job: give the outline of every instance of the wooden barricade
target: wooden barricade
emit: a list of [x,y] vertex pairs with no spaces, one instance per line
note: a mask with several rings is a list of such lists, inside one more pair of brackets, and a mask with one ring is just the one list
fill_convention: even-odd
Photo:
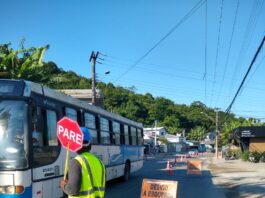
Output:
[[191,174],[202,175],[202,161],[188,160],[187,163],[187,175]]
[[176,154],[175,157],[175,162],[174,160],[175,164],[178,162],[182,162],[187,160],[187,158],[186,154]]
[[177,181],[163,180],[145,179],[143,179],[141,193],[141,198],[151,198],[155,197],[160,198],[166,198],[168,197],[173,198],[177,198],[178,196],[178,183]]

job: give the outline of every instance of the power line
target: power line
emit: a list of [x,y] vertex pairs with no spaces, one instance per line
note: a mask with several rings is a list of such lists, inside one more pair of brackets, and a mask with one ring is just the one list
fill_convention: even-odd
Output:
[[213,94],[216,81],[216,72],[217,64],[219,53],[220,38],[221,30],[222,19],[223,7],[223,0],[221,2],[221,6],[220,10],[221,8],[219,22],[218,38],[217,42],[216,55],[215,59],[214,72],[214,77],[212,89],[211,100],[212,103],[213,98]]
[[[112,63],[117,65],[126,67],[130,66],[131,63],[136,62],[132,60],[121,59],[123,58],[114,57],[116,58],[108,59],[104,59],[105,62],[103,64],[111,66],[113,66]],[[169,69],[176,71],[176,70],[186,72],[197,74],[201,74],[200,70],[194,71],[196,70],[191,70],[187,69],[187,65],[185,68],[181,68],[177,69],[177,68],[166,64],[166,68]],[[156,64],[144,62],[142,62],[137,65],[141,65],[145,67],[145,69],[148,69],[144,66],[153,66],[158,67],[160,68],[165,67],[165,65]],[[139,69],[139,66],[138,67]]]
[[205,91],[204,95],[205,93],[205,105],[207,101],[207,2],[206,0],[205,7],[205,67],[204,76],[203,78],[205,83],[204,85]]
[[156,48],[169,36],[184,22],[191,16],[203,5],[206,0],[201,0],[177,23],[168,33],[164,36],[150,49],[142,56],[131,66],[114,81],[116,82],[125,75],[131,70],[138,64],[148,55]]
[[258,49],[255,54],[253,59],[252,60],[250,65],[240,85],[232,101],[226,110],[226,114],[227,113],[231,110],[233,103],[234,105],[235,100],[237,97],[248,75],[256,59],[262,47],[265,40],[265,36],[264,36],[261,43],[258,48]]
[[221,91],[222,93],[224,78],[225,77],[228,64],[228,59],[229,61],[230,54],[232,43],[233,38],[234,34],[235,27],[236,21],[238,15],[239,1],[239,0],[237,2],[237,4],[235,14],[232,30],[231,36],[230,39],[228,51],[225,64],[225,68],[223,74],[221,82],[221,87],[220,85],[219,93],[217,98],[217,102],[215,103],[218,103],[220,96]]
[[[256,72],[259,68],[263,62],[265,58],[265,54],[260,61],[256,68],[246,83],[246,85],[241,89],[243,90],[253,77]],[[264,88],[263,91],[265,91]]]
[[[262,5],[257,5],[254,0],[253,2],[253,5],[251,11],[247,26],[246,27],[242,41],[242,43],[239,54],[238,53],[237,61],[235,65],[235,67],[232,78],[233,77],[235,76],[239,73],[240,69],[240,66],[242,66],[243,61],[246,56],[245,55],[248,50],[249,46],[251,42],[258,18],[260,15],[264,1],[263,0]],[[235,81],[231,80],[230,85],[230,89],[229,93],[231,94],[233,88],[235,83]]]

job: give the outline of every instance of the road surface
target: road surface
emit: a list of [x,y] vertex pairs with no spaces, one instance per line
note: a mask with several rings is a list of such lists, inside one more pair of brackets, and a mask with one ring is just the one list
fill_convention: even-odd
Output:
[[[173,165],[174,160],[173,156],[159,154],[154,157],[150,157],[145,161],[142,170],[132,175],[128,182],[122,182],[118,180],[111,181],[107,183],[106,194],[105,198],[139,198],[141,193],[141,187],[143,178],[148,179],[171,180],[178,181],[178,198],[225,198],[226,196],[224,195],[223,188],[218,188],[220,187],[214,185],[212,181],[212,176],[209,170],[203,170],[202,175],[187,175],[186,168],[186,164],[185,160],[182,162],[177,163],[177,165],[173,167],[173,175],[169,175],[166,169],[167,161],[171,161]],[[206,164],[206,159],[204,156],[199,158]]]

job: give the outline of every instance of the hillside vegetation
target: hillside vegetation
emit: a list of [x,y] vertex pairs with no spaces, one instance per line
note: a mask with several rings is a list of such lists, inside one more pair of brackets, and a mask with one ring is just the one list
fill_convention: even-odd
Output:
[[[153,127],[156,119],[159,126],[164,126],[170,134],[184,133],[191,139],[198,140],[203,139],[206,133],[215,130],[215,123],[201,112],[205,113],[212,118],[215,119],[216,114],[214,109],[208,107],[199,101],[194,101],[191,105],[177,104],[165,97],[153,97],[151,93],[141,94],[137,94],[133,90],[121,87],[117,87],[110,83],[106,84],[102,82],[98,82],[98,88],[103,89],[104,99],[104,108],[108,110],[136,121],[143,123],[145,127]],[[57,66],[55,62],[44,62],[43,59],[45,52],[50,46],[25,48],[22,42],[17,50],[13,50],[10,43],[0,45],[0,78],[24,79],[40,83],[55,89],[87,89],[91,88],[91,79],[80,76],[73,71],[65,71]],[[261,125],[261,123],[254,123],[252,119],[237,118],[232,114],[227,114],[223,112],[219,112],[219,130],[221,133],[221,140],[220,144],[226,144],[230,133],[233,129],[239,126]]]

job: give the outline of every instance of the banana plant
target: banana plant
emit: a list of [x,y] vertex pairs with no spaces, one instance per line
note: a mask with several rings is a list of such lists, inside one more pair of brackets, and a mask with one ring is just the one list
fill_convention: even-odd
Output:
[[21,78],[30,80],[31,79],[35,77],[35,78],[41,74],[43,70],[37,68],[42,68],[44,64],[43,61],[43,57],[45,52],[49,47],[48,45],[38,48],[33,48],[25,49],[23,45],[22,45],[20,49],[16,50],[14,50],[10,47],[11,43],[0,45],[0,77],[3,78],[8,78],[19,79]]

